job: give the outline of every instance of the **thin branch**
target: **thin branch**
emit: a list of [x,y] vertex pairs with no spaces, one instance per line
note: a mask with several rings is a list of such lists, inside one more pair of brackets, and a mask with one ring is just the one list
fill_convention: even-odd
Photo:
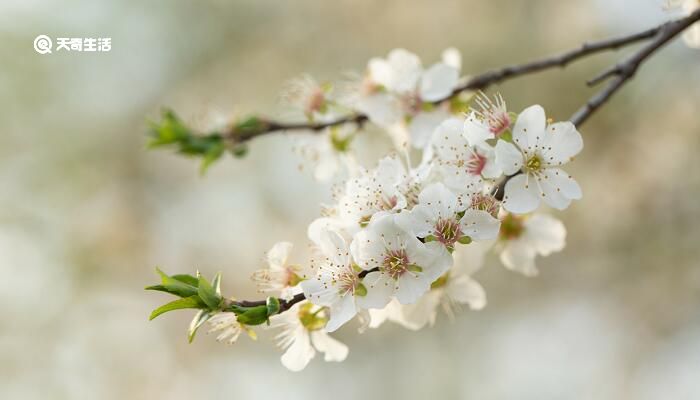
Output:
[[[463,85],[455,89],[451,95],[444,99],[437,101],[438,103],[449,99],[464,91],[482,89],[510,78],[536,72],[553,67],[563,67],[572,61],[590,54],[606,50],[612,50],[644,40],[653,39],[647,44],[624,61],[608,69],[588,82],[593,85],[612,77],[609,84],[594,96],[571,117],[570,121],[578,127],[582,124],[634,75],[641,64],[658,50],[694,23],[700,21],[700,9],[683,18],[662,24],[657,27],[631,35],[584,44],[579,48],[559,55],[528,63],[494,70],[475,76]],[[302,123],[288,124],[271,121],[263,121],[265,129],[235,138],[241,142],[268,133],[289,130],[309,130],[318,131],[329,127],[350,123],[362,124],[368,120],[367,115],[355,114],[330,122],[318,124],[306,124]],[[280,313],[289,309],[295,304],[305,300],[305,294],[299,293],[289,300],[280,299]],[[516,174],[504,178],[494,190],[492,194],[498,198],[503,196],[505,185]],[[267,301],[244,301],[232,302],[243,307],[252,307],[265,305]],[[363,271],[362,276],[372,271]]]
[[[633,34],[586,43],[575,49],[555,55],[523,64],[508,66],[496,69],[471,77],[468,81],[454,89],[452,93],[446,97],[433,102],[433,104],[438,104],[451,99],[463,92],[471,90],[483,90],[490,86],[512,78],[537,72],[551,68],[558,67],[562,68],[574,61],[592,54],[610,50],[615,50],[652,38],[667,25],[673,22],[671,22]],[[224,133],[224,137],[236,143],[241,143],[266,134],[282,131],[320,131],[326,128],[347,124],[356,124],[362,126],[368,119],[368,115],[358,113],[348,115],[329,122],[319,123],[287,123],[271,120],[261,119],[259,129],[242,132],[238,132],[234,130]]]
[[658,50],[664,46],[686,29],[696,22],[700,21],[700,8],[684,18],[664,24],[654,37],[653,40],[633,54],[625,60],[605,70],[600,74],[588,81],[589,86],[595,85],[607,79],[612,78],[606,87],[589,99],[587,103],[583,106],[571,117],[570,121],[578,126],[584,122],[630,79],[634,76],[639,67]]

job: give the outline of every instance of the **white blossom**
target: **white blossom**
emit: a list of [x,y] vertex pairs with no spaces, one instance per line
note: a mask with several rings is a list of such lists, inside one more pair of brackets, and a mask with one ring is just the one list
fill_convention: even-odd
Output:
[[345,240],[339,233],[330,229],[323,229],[317,233],[310,232],[309,236],[314,240],[322,254],[321,260],[316,275],[302,282],[301,286],[306,297],[313,304],[329,307],[330,311],[330,317],[328,323],[325,327],[326,331],[330,332],[334,331],[351,319],[356,315],[360,307],[367,306],[364,302],[367,291],[359,276],[359,269],[355,267]]
[[494,239],[498,234],[500,221],[492,216],[489,212],[471,208],[471,197],[458,196],[453,193],[444,185],[438,182],[428,186],[419,194],[419,203],[411,211],[403,212],[397,215],[396,220],[397,224],[418,237],[436,241],[444,245],[448,250],[452,250],[457,242],[465,241]]
[[238,322],[236,314],[232,312],[220,312],[211,317],[207,322],[210,324],[211,328],[208,333],[216,333],[217,335],[216,340],[220,342],[224,342],[230,345],[236,342],[242,332],[246,332],[252,339],[256,339],[256,335],[255,332],[245,325]]
[[454,318],[454,312],[463,305],[467,305],[471,310],[482,310],[486,304],[486,295],[482,286],[470,277],[482,267],[485,254],[490,248],[492,243],[484,242],[460,247],[454,251],[455,262],[453,267],[434,282],[429,291],[414,304],[402,305],[397,302],[391,302],[383,310],[370,310],[371,318],[370,327],[377,328],[386,320],[392,321],[412,330],[418,330],[427,325],[434,326],[438,311],[440,307],[448,317]]
[[540,205],[540,200],[557,209],[564,209],[569,206],[571,200],[580,199],[582,195],[579,185],[571,176],[559,167],[567,163],[583,149],[582,137],[571,122],[560,122],[547,125],[543,108],[537,104],[526,109],[518,116],[513,131],[513,144],[499,139],[496,148],[496,161],[505,174],[521,173],[511,178],[505,186],[503,205],[508,211],[516,213],[526,213],[534,210]]
[[[311,132],[299,134],[294,137],[294,150],[303,160],[302,168],[307,165],[313,170],[314,178],[321,182],[326,182],[340,175],[353,176],[358,168],[354,153],[350,145],[356,133],[354,128],[348,125],[327,128],[322,132]],[[322,116],[322,121],[335,119],[333,112]]]
[[320,84],[311,75],[305,74],[300,77],[289,81],[286,86],[281,95],[282,100],[286,103],[302,111],[307,118],[312,121],[320,114],[325,114],[328,104],[328,96],[329,86]]
[[494,150],[488,144],[475,147],[470,146],[464,134],[464,125],[462,121],[456,118],[450,118],[438,126],[434,132],[431,141],[435,166],[442,177],[445,184],[451,189],[459,193],[474,191],[481,187],[484,179],[495,179],[502,175],[502,171],[497,164]]
[[500,259],[506,268],[522,273],[528,276],[535,276],[538,272],[535,263],[535,255],[547,256],[552,253],[561,251],[565,247],[566,230],[563,224],[558,220],[546,214],[522,215],[516,215],[507,213],[502,220],[501,229],[497,246],[500,250]]
[[428,243],[421,243],[413,233],[406,232],[395,223],[393,214],[386,214],[372,220],[368,227],[356,234],[351,245],[351,253],[359,267],[370,272],[362,279],[367,291],[364,301],[368,308],[383,308],[394,294],[401,304],[409,304],[414,302],[429,289],[431,283],[446,271],[452,265],[452,257],[442,244],[434,242]]
[[424,70],[420,58],[404,49],[393,49],[386,58],[375,58],[369,61],[367,74],[350,105],[369,116],[370,120],[386,128],[393,126],[393,130],[401,129],[400,125],[405,125],[405,132],[410,139],[411,144],[417,148],[424,148],[436,126],[449,116],[449,112],[444,108],[431,106],[431,103],[447,98],[457,86],[459,79],[459,70],[456,66],[462,62],[454,48],[444,54],[445,62],[439,62]]
[[324,308],[306,302],[296,304],[285,313],[276,315],[271,318],[271,328],[277,328],[282,330],[276,337],[278,344],[285,352],[281,357],[282,364],[291,371],[302,371],[317,352],[324,353],[324,361],[339,362],[344,361],[348,354],[347,346],[329,336],[323,329],[327,321],[326,312]]
[[300,292],[298,285],[305,277],[305,270],[299,265],[289,263],[289,256],[293,248],[293,244],[289,242],[278,242],[267,253],[267,259],[268,267],[257,271],[253,273],[252,279],[258,286],[260,291],[264,293],[275,293],[285,299],[290,299],[295,294]]
[[369,171],[365,170],[360,172],[357,177],[349,179],[345,185],[345,189],[338,202],[338,217],[346,221],[346,225],[359,227],[367,224],[375,213],[382,211],[396,212],[407,206],[406,198],[398,187],[408,179],[408,174],[402,162],[396,157],[386,157],[379,161],[376,169]]
[[500,94],[496,95],[494,101],[482,94],[476,96],[475,101],[480,109],[472,109],[468,114],[464,123],[464,135],[471,146],[484,145],[487,140],[496,138],[511,128],[512,122],[511,118],[507,110],[505,102]]

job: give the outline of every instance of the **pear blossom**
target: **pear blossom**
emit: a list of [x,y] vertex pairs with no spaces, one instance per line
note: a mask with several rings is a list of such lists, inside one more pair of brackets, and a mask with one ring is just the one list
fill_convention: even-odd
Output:
[[352,261],[349,250],[345,240],[341,235],[331,229],[324,229],[317,234],[309,234],[316,242],[323,257],[318,268],[317,274],[309,279],[302,282],[301,287],[306,297],[311,303],[329,308],[330,312],[328,323],[325,327],[327,332],[333,332],[356,315],[360,307],[365,306],[365,308],[371,305],[364,302],[367,290],[359,276],[359,270]]
[[473,240],[479,240],[494,239],[498,234],[500,221],[492,216],[489,212],[470,208],[472,202],[468,197],[466,203],[463,197],[455,195],[443,184],[439,182],[428,186],[419,194],[419,203],[411,211],[399,213],[396,218],[396,222],[407,231],[412,232],[418,237],[433,240],[443,245],[449,250],[453,250],[456,243],[461,242],[469,243]]
[[253,273],[252,280],[257,283],[260,292],[267,293],[278,293],[281,298],[289,299],[301,291],[298,285],[306,276],[304,269],[300,265],[290,264],[288,260],[294,244],[287,242],[278,242],[267,252],[267,258],[268,268],[261,269]]
[[370,120],[381,126],[386,127],[404,122],[412,144],[415,148],[423,148],[428,142],[430,135],[437,125],[449,116],[449,112],[443,108],[431,106],[431,103],[447,98],[457,86],[459,81],[459,68],[455,67],[461,63],[454,49],[444,54],[445,62],[439,62],[424,70],[420,59],[414,54],[402,49],[393,49],[386,59],[376,58],[369,61],[367,76],[363,82],[360,92],[352,105],[360,111],[367,114]]
[[300,109],[309,120],[313,121],[318,114],[325,114],[328,104],[328,93],[330,90],[330,85],[323,85],[319,83],[310,75],[305,74],[300,77],[289,81],[282,93],[281,97],[284,102],[296,108]]
[[345,189],[338,202],[338,216],[347,222],[347,225],[363,226],[367,224],[375,213],[382,211],[396,212],[404,208],[407,203],[406,198],[399,188],[399,185],[408,179],[407,171],[400,160],[396,157],[391,157],[382,158],[374,170],[370,171],[364,170],[359,172],[358,176],[350,179],[346,182]]
[[[353,176],[358,168],[355,156],[350,146],[356,133],[355,129],[347,125],[339,127],[337,126],[326,128],[322,133],[312,132],[296,135],[293,149],[304,161],[300,168],[306,165],[313,169],[314,178],[321,182],[326,182],[344,173],[349,176]],[[323,121],[335,119],[335,113],[328,113],[321,117]]]
[[271,328],[277,328],[282,330],[276,337],[279,346],[287,351],[281,356],[281,363],[291,371],[302,371],[314,357],[317,351],[324,354],[324,360],[328,362],[339,362],[344,361],[348,354],[347,346],[329,336],[323,329],[327,321],[325,308],[316,306],[307,302],[295,304],[287,313],[275,315],[271,319]]
[[369,273],[362,279],[367,291],[364,301],[368,308],[383,308],[393,295],[401,304],[409,304],[414,302],[429,289],[431,283],[446,271],[452,265],[452,257],[443,245],[435,242],[427,243],[420,242],[413,233],[409,233],[396,224],[392,214],[386,214],[373,219],[369,226],[356,234],[351,244],[351,253],[358,266]]
[[482,286],[470,276],[477,272],[483,265],[485,253],[491,248],[492,243],[482,242],[460,247],[453,254],[455,258],[454,266],[447,272],[431,284],[430,290],[414,304],[402,305],[392,300],[383,310],[370,310],[371,320],[369,327],[377,328],[386,320],[394,322],[412,330],[418,330],[427,325],[431,326],[435,324],[439,307],[449,317],[454,319],[454,311],[462,305],[466,305],[472,310],[482,310],[486,304],[486,295]]
[[211,317],[207,322],[210,324],[211,328],[208,333],[217,333],[216,341],[224,342],[230,345],[236,342],[242,332],[246,332],[254,341],[257,337],[254,331],[247,326],[238,322],[236,314],[232,312],[220,312]]
[[500,250],[500,259],[506,268],[519,272],[527,276],[535,276],[538,272],[534,261],[536,255],[547,256],[554,252],[560,252],[565,247],[566,230],[563,224],[558,220],[546,214],[518,215],[507,213],[502,218],[500,234],[497,246]]
[[450,118],[439,125],[434,132],[431,141],[431,146],[434,152],[434,162],[445,183],[449,188],[458,192],[473,191],[481,185],[484,179],[495,179],[502,175],[501,169],[496,162],[495,151],[487,145],[471,147],[464,135],[464,125],[462,121],[456,118]]
[[579,185],[571,176],[559,167],[567,163],[583,149],[582,137],[571,122],[562,122],[547,124],[543,108],[537,104],[524,110],[518,117],[513,130],[513,144],[499,139],[496,148],[496,161],[505,174],[511,175],[521,172],[507,181],[502,205],[507,210],[514,213],[527,213],[535,210],[539,205],[541,200],[550,206],[559,210],[567,208],[572,200],[580,199],[582,195]]
[[496,138],[511,128],[512,122],[511,118],[507,110],[505,102],[500,94],[495,96],[495,101],[481,93],[476,96],[475,101],[480,109],[472,109],[468,114],[464,123],[464,135],[468,142],[471,146],[484,145],[487,140]]

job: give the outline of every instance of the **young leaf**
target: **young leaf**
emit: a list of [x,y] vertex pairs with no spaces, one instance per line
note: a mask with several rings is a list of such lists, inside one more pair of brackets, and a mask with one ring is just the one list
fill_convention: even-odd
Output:
[[214,289],[217,295],[221,296],[221,272],[217,273],[212,281],[212,286]]
[[183,309],[202,308],[207,306],[200,300],[198,296],[194,295],[189,297],[178,299],[164,305],[154,310],[150,315],[149,320],[152,320],[162,314],[179,309]]
[[198,289],[196,285],[194,286],[185,282],[189,279],[184,277],[180,274],[177,278],[169,276],[163,272],[158,268],[156,268],[157,273],[161,276],[161,284],[147,287],[146,290],[156,290],[166,292],[181,297],[189,297],[198,294]]
[[274,315],[278,313],[280,309],[280,303],[278,298],[270,296],[266,299],[267,315],[268,316]]
[[194,287],[198,287],[198,283],[199,281],[197,277],[187,274],[175,274],[177,275],[172,275],[171,278],[175,279],[182,282]]
[[200,167],[200,174],[204,175],[210,166],[221,157],[225,150],[225,146],[223,142],[218,142],[207,149],[203,156],[202,163]]
[[257,306],[255,307],[238,309],[243,312],[239,314],[237,312],[237,318],[240,323],[247,325],[259,325],[268,321],[268,310],[266,305]]
[[193,319],[190,324],[188,331],[188,340],[191,344],[193,340],[197,331],[213,314],[212,314],[206,310],[200,310]]
[[198,294],[201,299],[210,309],[215,310],[219,309],[222,299],[221,295],[216,292],[212,285],[208,282],[204,276],[200,275],[199,277]]

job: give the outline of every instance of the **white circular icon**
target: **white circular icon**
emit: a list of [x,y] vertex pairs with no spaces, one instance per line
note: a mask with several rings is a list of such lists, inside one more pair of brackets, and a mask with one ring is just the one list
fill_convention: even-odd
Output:
[[52,45],[52,41],[50,37],[46,35],[38,35],[34,40],[34,48],[36,52],[40,54],[44,54],[51,53]]

